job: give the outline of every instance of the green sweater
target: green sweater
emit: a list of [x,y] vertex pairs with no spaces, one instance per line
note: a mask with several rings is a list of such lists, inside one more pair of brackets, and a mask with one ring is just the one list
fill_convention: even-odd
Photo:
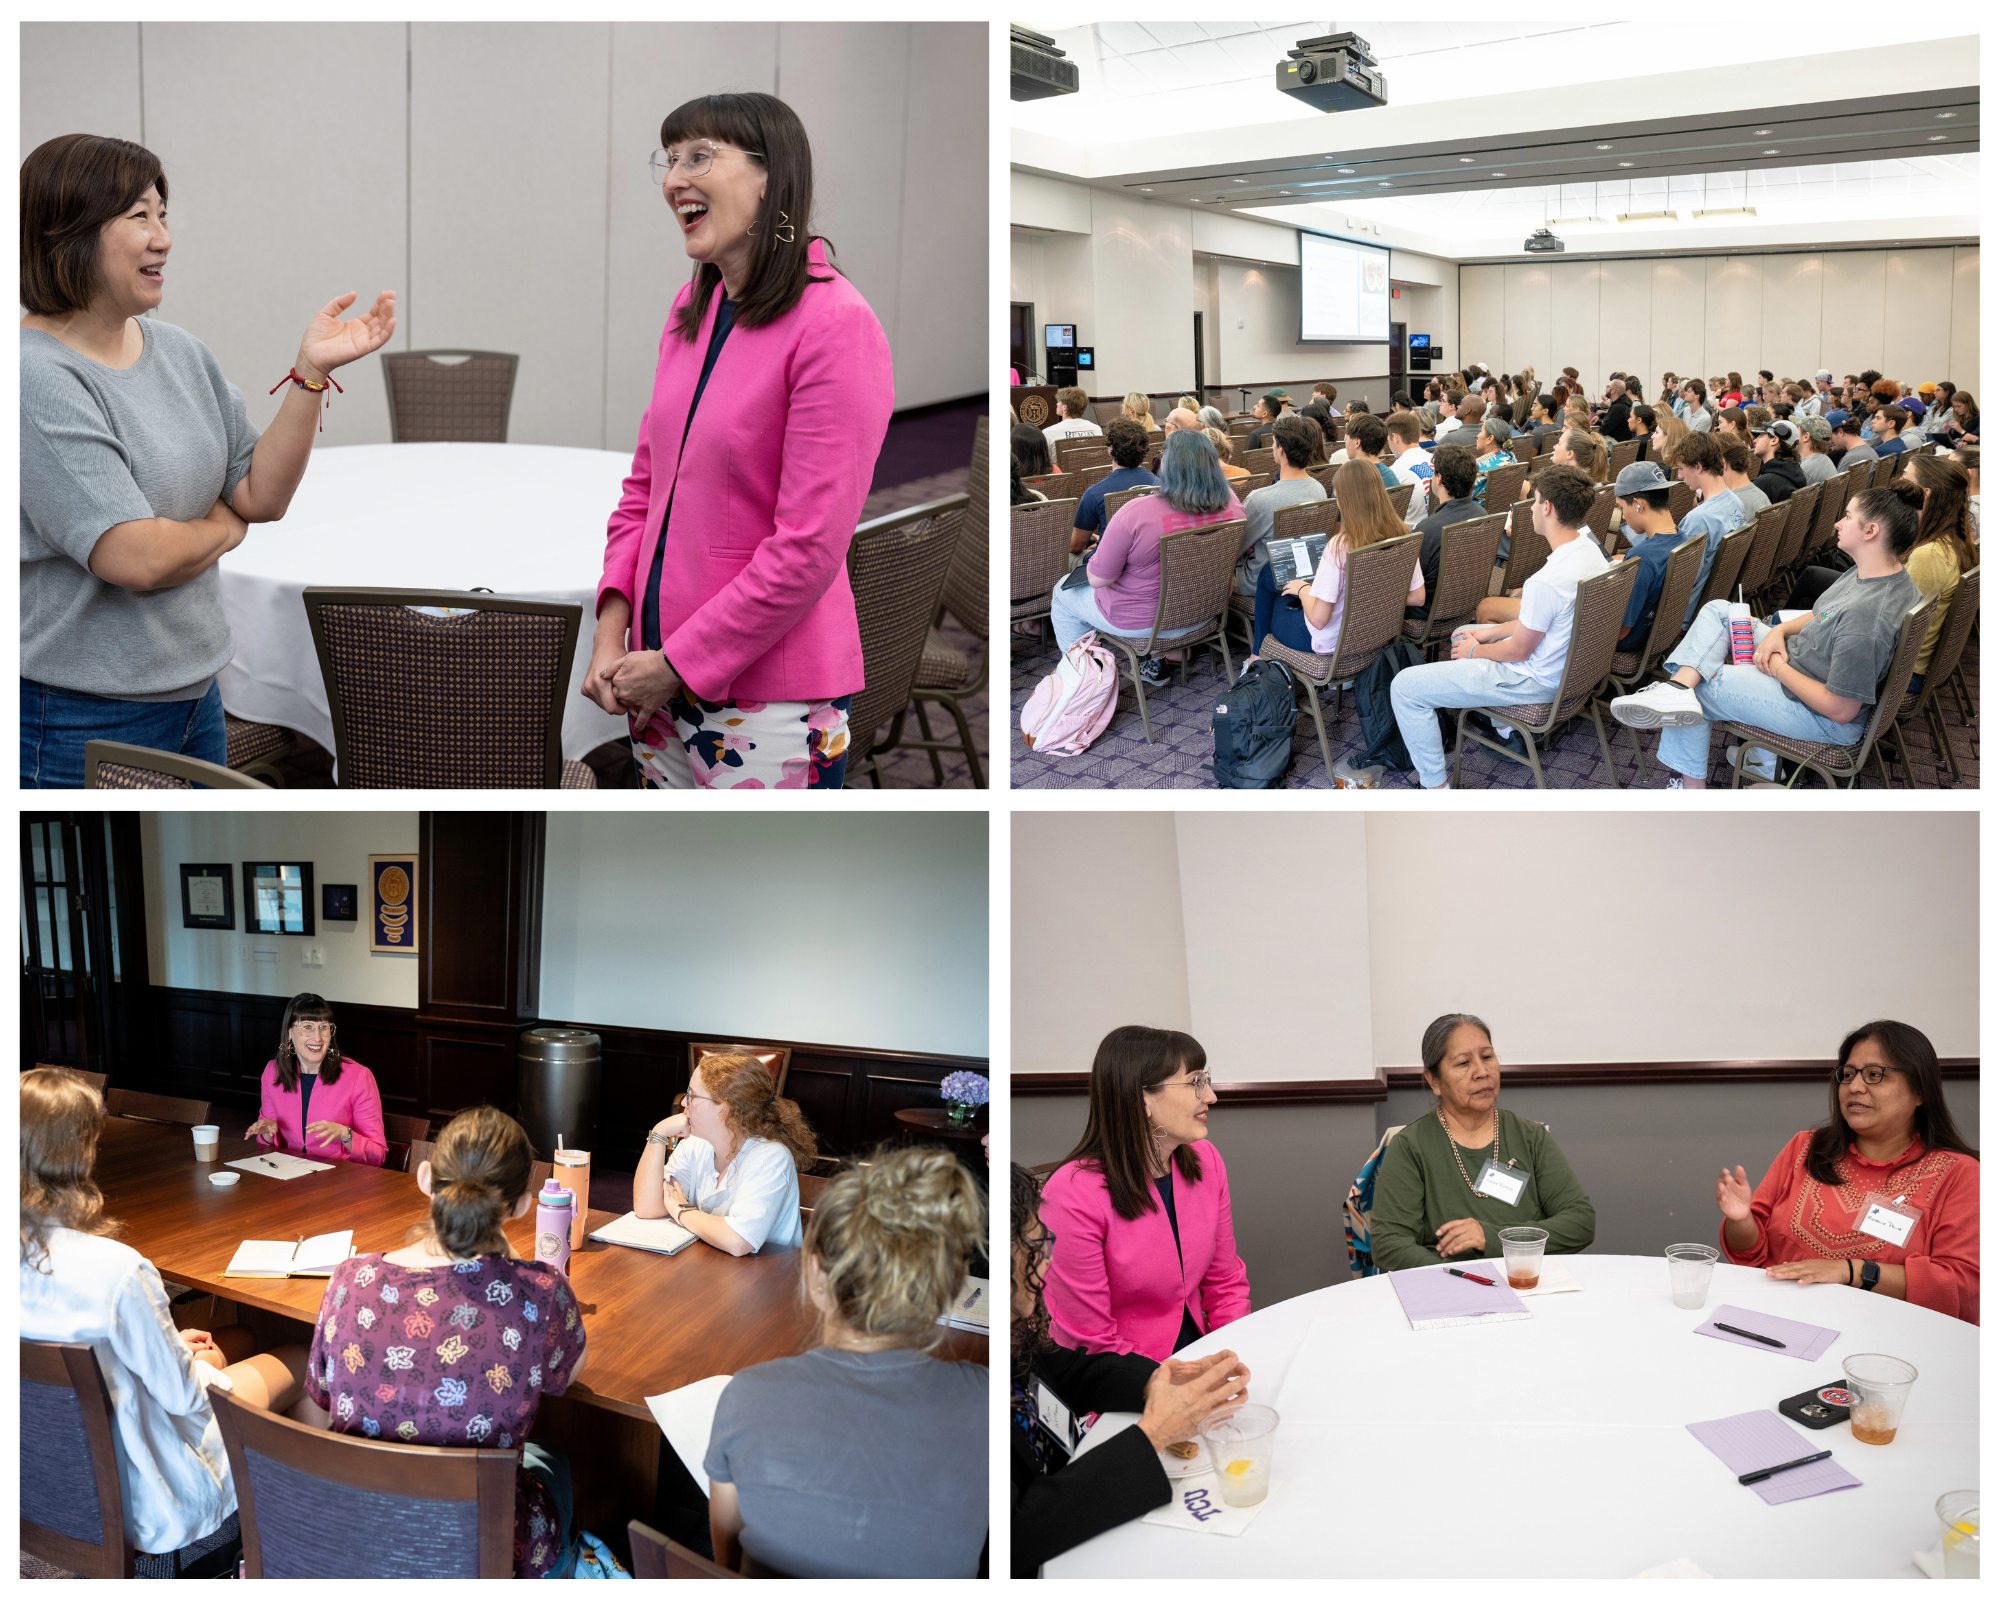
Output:
[[1493,1146],[1458,1147],[1466,1174],[1463,1178],[1434,1110],[1403,1129],[1384,1151],[1376,1178],[1371,1230],[1373,1260],[1383,1272],[1441,1263],[1436,1247],[1439,1229],[1450,1220],[1469,1217],[1480,1222],[1485,1232],[1484,1258],[1501,1256],[1500,1228],[1535,1225],[1548,1231],[1547,1253],[1572,1255],[1587,1248],[1595,1236],[1595,1211],[1551,1134],[1542,1125],[1502,1109],[1497,1161],[1504,1166],[1510,1159],[1530,1176],[1517,1205],[1471,1193],[1465,1179],[1476,1183]]

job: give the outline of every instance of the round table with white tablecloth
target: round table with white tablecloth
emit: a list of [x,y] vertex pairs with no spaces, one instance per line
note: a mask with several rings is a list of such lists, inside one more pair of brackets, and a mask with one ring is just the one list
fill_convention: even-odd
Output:
[[587,667],[608,524],[631,464],[630,454],[535,445],[428,443],[318,448],[283,521],[253,525],[244,543],[220,562],[222,599],[237,653],[218,677],[224,706],[235,717],[294,728],[332,750],[334,739],[327,698],[301,598],[304,587],[326,585],[468,590],[480,586],[501,595],[579,603],[583,613],[562,721],[562,755],[575,761],[606,742],[628,737],[625,719],[607,714],[577,693]]
[[[1978,1328],[1955,1318],[1841,1286],[1799,1286],[1752,1269],[1719,1264],[1701,1312],[1672,1305],[1665,1259],[1587,1255],[1563,1258],[1581,1291],[1525,1298],[1532,1319],[1413,1331],[1386,1275],[1337,1285],[1253,1313],[1187,1347],[1183,1357],[1232,1348],[1251,1368],[1250,1396],[1281,1413],[1270,1495],[1256,1519],[1233,1538],[1131,1522],[1046,1563],[1045,1577],[1241,1578],[1266,1576],[1620,1578],[1684,1557],[1717,1578],[1919,1578],[1912,1555],[1939,1542],[1932,1504],[1943,1492],[1978,1486]],[[1845,1423],[1801,1435],[1859,1478],[1862,1487],[1766,1506],[1687,1430],[1685,1425],[1767,1408],[1839,1373],[1844,1357],[1869,1350],[1901,1356],[1919,1370],[1897,1438],[1883,1448],[1857,1443]],[[1724,1304],[1840,1330],[1838,1339],[1815,1361],[1754,1349],[1692,1332]],[[1083,1448],[1134,1419],[1104,1416]]]

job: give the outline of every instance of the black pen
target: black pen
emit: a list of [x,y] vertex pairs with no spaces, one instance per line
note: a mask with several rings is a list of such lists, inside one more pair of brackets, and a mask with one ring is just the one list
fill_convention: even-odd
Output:
[[1762,1481],[1778,1473],[1818,1462],[1829,1458],[1833,1452],[1829,1449],[1803,1458],[1740,1475],[1738,1479],[1739,1484],[1748,1485]]
[[1716,1322],[1714,1326],[1720,1331],[1732,1334],[1780,1349],[1788,1348],[1784,1342],[1771,1337]]
[[1477,1276],[1449,1266],[1446,1270],[1452,1275],[1486,1286],[1494,1286],[1494,1280]]

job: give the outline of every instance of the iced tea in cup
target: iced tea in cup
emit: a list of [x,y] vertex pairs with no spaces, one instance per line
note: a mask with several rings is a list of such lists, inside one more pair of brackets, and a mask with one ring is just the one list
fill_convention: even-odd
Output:
[[1710,1245],[1689,1243],[1668,1246],[1665,1253],[1669,1264],[1673,1304],[1680,1309],[1700,1309],[1704,1304],[1714,1265],[1719,1257],[1718,1249]]
[[1247,1403],[1216,1412],[1201,1426],[1200,1435],[1207,1445],[1224,1503],[1231,1506],[1246,1507],[1260,1504],[1269,1492],[1272,1455],[1279,1415],[1272,1407]]
[[1858,1442],[1886,1446],[1895,1438],[1910,1389],[1919,1373],[1911,1364],[1884,1354],[1865,1353],[1848,1357],[1842,1364],[1848,1387],[1856,1393],[1849,1417],[1852,1435]]
[[1549,1236],[1544,1229],[1522,1227],[1499,1230],[1509,1288],[1525,1290],[1537,1287],[1541,1273],[1543,1253]]
[[590,1182],[590,1152],[560,1148],[553,1155],[552,1175],[560,1185],[570,1190],[575,1197],[574,1214],[571,1224],[571,1251],[582,1249],[585,1232]]

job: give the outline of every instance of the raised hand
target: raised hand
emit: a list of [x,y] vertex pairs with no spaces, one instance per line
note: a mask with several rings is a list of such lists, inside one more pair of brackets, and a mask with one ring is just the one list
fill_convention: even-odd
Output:
[[1719,1208],[1727,1220],[1740,1222],[1752,1220],[1751,1204],[1752,1190],[1743,1167],[1738,1164],[1733,1173],[1727,1168],[1722,1169],[1716,1191]]
[[279,1125],[275,1119],[262,1118],[250,1124],[246,1131],[246,1138],[253,1140],[261,1140],[276,1141],[279,1134]]
[[335,369],[369,355],[386,343],[395,330],[394,292],[384,290],[365,314],[344,322],[339,315],[355,303],[358,295],[351,291],[336,297],[314,315],[302,339],[298,367],[301,376],[316,381]]

